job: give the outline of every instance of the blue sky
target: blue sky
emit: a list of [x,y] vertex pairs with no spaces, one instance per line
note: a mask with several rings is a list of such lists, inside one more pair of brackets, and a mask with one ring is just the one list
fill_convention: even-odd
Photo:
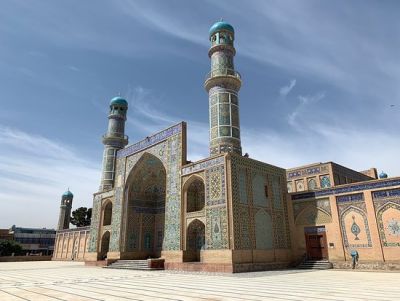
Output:
[[208,99],[203,87],[204,76],[211,69],[208,55],[208,28],[222,17],[235,27],[237,55],[235,61],[237,70],[242,74],[243,84],[240,94],[240,105],[243,150],[253,158],[286,168],[317,162],[332,161],[359,170],[376,167],[392,176],[400,175],[399,155],[400,101],[400,23],[398,19],[400,3],[396,1],[138,1],[119,0],[109,1],[51,0],[31,1],[14,0],[0,2],[0,205],[0,227],[21,226],[56,227],[61,194],[69,187],[75,195],[74,207],[92,205],[92,193],[98,190],[102,152],[101,135],[106,131],[109,100],[120,92],[129,102],[127,130],[131,143],[181,120],[188,121],[189,159],[195,160],[208,156]]

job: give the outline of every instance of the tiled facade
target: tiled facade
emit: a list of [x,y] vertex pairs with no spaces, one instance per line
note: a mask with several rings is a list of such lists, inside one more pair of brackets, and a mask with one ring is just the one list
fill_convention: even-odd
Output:
[[287,181],[287,189],[289,193],[311,190],[315,190],[323,188],[329,188],[334,186],[376,179],[377,177],[376,169],[373,168],[367,171],[358,172],[356,171],[332,162],[327,162],[325,163],[317,163],[301,167],[291,168],[286,171]]
[[[350,260],[350,251],[357,250],[362,261],[379,262],[400,261],[400,178],[376,180],[376,169],[358,172],[332,162],[314,164],[286,170],[242,155],[240,133],[238,93],[241,85],[241,78],[234,68],[233,59],[235,54],[233,27],[221,20],[210,29],[210,43],[211,72],[207,75],[204,86],[209,96],[210,156],[194,163],[186,161],[186,124],[182,122],[128,146],[123,125],[118,132],[112,130],[117,118],[119,123],[125,122],[128,103],[120,98],[111,102],[109,130],[103,141],[106,150],[111,146],[116,149],[111,158],[107,157],[100,191],[94,194],[91,227],[84,233],[86,250],[80,253],[88,264],[106,259],[110,262],[123,259],[164,258],[166,269],[176,269],[227,272],[239,272],[288,267],[306,257],[320,256],[310,252],[310,239],[320,242],[319,250],[331,261],[342,262]],[[58,234],[60,241],[56,257],[62,259],[72,258],[70,241],[76,238],[71,230]]]
[[[327,189],[322,189],[312,192],[289,194],[288,202],[291,208],[293,219],[291,226],[294,244],[293,255],[299,257],[307,253],[304,233],[306,227],[315,226],[324,226],[326,230],[328,254],[328,259],[333,262],[342,262],[349,261],[351,251],[356,250],[359,254],[360,263],[372,263],[376,266],[383,266],[387,263],[400,262],[400,178],[390,178],[338,186]],[[310,215],[309,220],[306,215]]]

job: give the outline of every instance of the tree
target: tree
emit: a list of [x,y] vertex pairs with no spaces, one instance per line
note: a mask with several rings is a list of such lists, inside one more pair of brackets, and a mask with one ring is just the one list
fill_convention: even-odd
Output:
[[22,246],[16,242],[12,240],[0,240],[0,256],[11,256],[14,252],[14,255],[21,255],[23,250],[22,251]]
[[70,221],[71,223],[72,224],[78,227],[80,227],[89,226],[91,222],[92,210],[92,208],[81,207],[79,208],[78,208],[72,212],[72,216]]

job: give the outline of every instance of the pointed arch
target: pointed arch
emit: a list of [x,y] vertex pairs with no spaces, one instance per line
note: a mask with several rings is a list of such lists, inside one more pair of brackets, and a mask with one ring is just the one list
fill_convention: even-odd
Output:
[[[361,209],[355,206],[352,205],[348,207],[340,214],[340,223],[344,245],[347,248],[351,248],[355,247],[362,248],[372,247],[372,242],[370,234],[367,216],[365,212]],[[360,231],[364,230],[366,235],[367,242],[366,244],[360,243],[356,243],[350,244],[349,241],[348,234],[346,228],[346,216],[352,212],[355,212],[361,216],[363,220],[363,229],[359,228],[359,232]],[[360,226],[358,224],[357,226],[358,228]]]
[[205,186],[204,179],[196,175],[192,175],[185,183],[183,187],[184,199],[185,204],[186,212],[191,212],[200,211],[204,209],[205,205]]
[[332,222],[332,218],[330,214],[328,212],[321,208],[317,207],[313,205],[308,205],[310,206],[305,207],[298,215],[295,221],[296,226],[297,225],[313,225],[330,223]]
[[110,233],[111,232],[107,231],[102,235],[101,244],[101,248],[99,254],[101,260],[105,259],[109,250],[110,237]]
[[200,251],[205,248],[205,226],[203,222],[198,219],[195,219],[188,225],[186,233],[187,233],[186,246],[188,252],[189,250],[189,256],[191,260],[188,261],[201,261]]
[[[163,163],[159,158],[152,154],[145,152],[141,156],[128,175],[125,187],[126,216],[125,223],[125,250],[132,253],[135,258],[144,259],[150,257],[160,257],[164,239],[165,210],[166,194],[166,169]],[[134,252],[140,257],[135,257]]]
[[[400,221],[400,204],[390,201],[388,201],[382,206],[378,209],[376,213],[376,217],[380,238],[384,247],[400,247],[399,231]],[[387,213],[391,218],[389,221],[387,218]]]
[[111,200],[108,200],[104,203],[103,208],[103,226],[106,226],[111,225],[112,217],[113,204]]

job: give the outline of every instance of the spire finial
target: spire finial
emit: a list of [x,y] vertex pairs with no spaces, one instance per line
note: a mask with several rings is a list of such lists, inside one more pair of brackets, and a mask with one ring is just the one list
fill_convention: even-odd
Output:
[[119,92],[118,91],[117,96],[121,97],[121,92]]
[[220,18],[220,22],[223,22],[224,21],[222,17]]

